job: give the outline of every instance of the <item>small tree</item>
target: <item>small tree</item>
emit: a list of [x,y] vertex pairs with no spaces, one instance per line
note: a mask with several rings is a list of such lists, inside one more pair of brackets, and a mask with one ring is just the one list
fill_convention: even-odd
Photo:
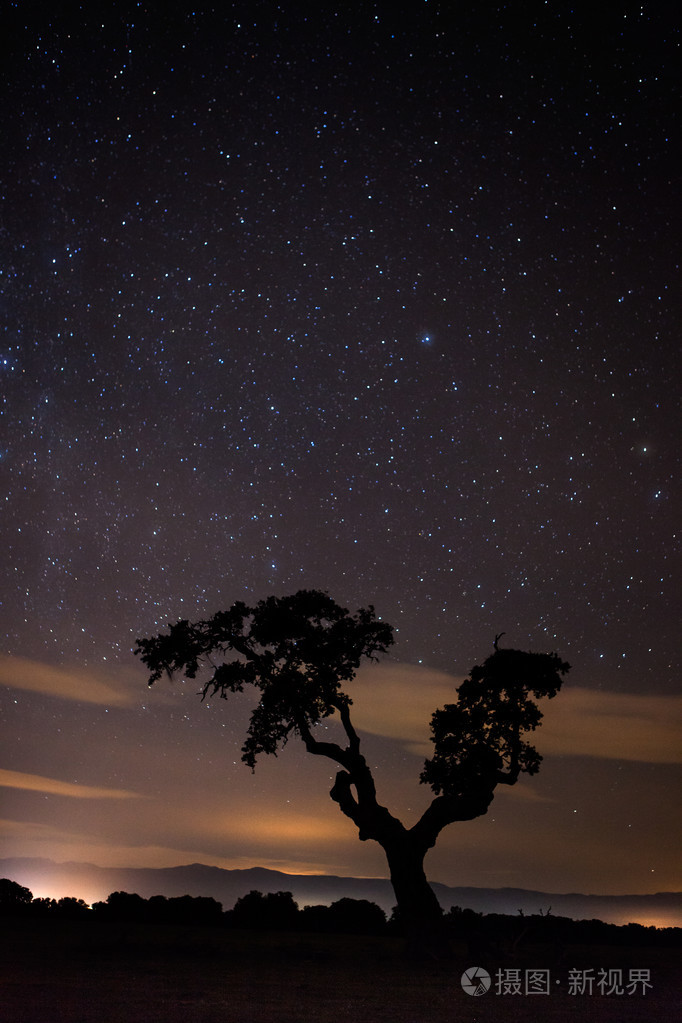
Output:
[[232,910],[227,913],[227,918],[232,927],[265,930],[289,930],[295,927],[299,911],[298,906],[294,900],[292,893],[282,891],[264,894],[257,890],[251,890],[248,894],[237,900]]
[[79,919],[87,917],[92,913],[90,907],[82,898],[70,897],[62,897],[56,903],[53,910],[54,914],[65,919]]
[[21,912],[31,905],[33,898],[32,892],[27,888],[10,879],[2,878],[0,881],[0,912],[7,912],[12,913]]
[[[207,620],[191,623],[184,619],[169,627],[168,633],[138,640],[135,652],[150,670],[149,685],[176,672],[193,679],[204,665],[210,673],[201,690],[202,698],[210,694],[226,698],[250,685],[259,692],[242,751],[242,760],[253,770],[260,754],[276,754],[292,735],[300,737],[309,753],[331,759],[340,767],[329,795],[358,829],[360,841],[376,840],[385,851],[400,916],[409,935],[409,945],[416,951],[442,953],[441,907],[424,874],[424,857],[447,825],[486,814],[498,784],[513,785],[522,773],[536,774],[542,757],[522,737],[538,725],[543,715],[530,697],[554,697],[569,666],[554,654],[537,654],[496,647],[482,666],[476,666],[458,689],[458,701],[435,712],[432,719],[433,758],[426,760],[420,779],[435,792],[432,801],[415,825],[408,829],[378,801],[372,772],[360,750],[360,739],[351,720],[351,700],[340,686],[354,677],[363,658],[374,660],[393,644],[393,629],[376,617],[373,606],[350,613],[321,591],[302,591],[284,598],[269,597],[250,607],[241,602]],[[319,740],[314,727],[336,714],[345,732],[345,744]]]

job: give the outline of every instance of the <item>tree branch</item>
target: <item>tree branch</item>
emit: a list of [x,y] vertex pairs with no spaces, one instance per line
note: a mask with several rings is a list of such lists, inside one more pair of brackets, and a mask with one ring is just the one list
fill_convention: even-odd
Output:
[[441,831],[454,822],[474,819],[486,813],[494,795],[494,784],[469,791],[466,795],[449,796],[445,795],[437,796],[427,808],[418,822],[408,832],[425,851],[434,846]]
[[359,816],[359,810],[358,803],[352,792],[352,779],[350,774],[346,771],[342,771],[337,773],[333,787],[330,791],[330,795],[333,801],[337,803],[344,814],[352,820],[360,830],[361,826]]
[[343,726],[349,741],[349,749],[354,753],[359,754],[360,744],[360,740],[351,721],[349,703],[341,701],[336,705],[339,712]]
[[298,719],[296,723],[296,727],[305,745],[307,752],[320,756],[324,756],[338,763],[349,771],[352,771],[354,757],[350,750],[343,750],[338,744],[329,742],[322,742],[314,738],[307,722],[303,719]]
[[359,751],[360,740],[351,722],[347,704],[337,705],[350,746],[344,750],[337,743],[321,742],[315,739],[306,720],[297,721],[296,726],[308,752],[326,757],[339,763],[344,769],[337,774],[329,796],[339,805],[342,812],[356,825],[361,842],[372,839],[383,843],[389,834],[406,833],[403,824],[377,801],[374,779],[365,759]]
[[496,781],[501,784],[510,785],[514,785],[518,780],[520,772],[520,768],[518,752],[518,745],[521,741],[518,733],[516,737],[517,745],[513,749],[510,755],[510,761],[507,771],[501,771],[497,773]]

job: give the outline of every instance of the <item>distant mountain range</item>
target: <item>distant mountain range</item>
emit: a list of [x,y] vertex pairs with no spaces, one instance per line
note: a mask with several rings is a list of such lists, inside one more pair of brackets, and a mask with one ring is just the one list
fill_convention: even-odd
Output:
[[[312,875],[294,875],[259,867],[231,870],[199,864],[166,868],[107,868],[76,862],[57,863],[41,858],[0,858],[0,875],[27,887],[37,896],[47,896],[58,899],[67,896],[83,898],[87,902],[104,901],[112,891],[134,892],[145,898],[158,895],[169,897],[185,895],[213,897],[227,910],[242,896],[255,889],[264,893],[289,891],[299,905],[328,904],[343,897],[371,900],[389,913],[396,903],[390,881],[383,879]],[[621,925],[630,922],[659,926],[682,926],[682,892],[668,892],[646,895],[605,895],[559,894],[512,888],[491,889],[470,887],[452,887],[434,882],[432,886],[444,910],[457,906],[484,913],[527,914],[547,913],[577,919],[596,919]]]

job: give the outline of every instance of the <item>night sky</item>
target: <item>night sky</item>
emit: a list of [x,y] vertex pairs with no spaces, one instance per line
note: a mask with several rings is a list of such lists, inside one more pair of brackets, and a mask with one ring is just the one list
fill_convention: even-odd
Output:
[[249,703],[199,702],[196,683],[147,685],[133,643],[181,617],[205,617],[233,603],[319,587],[352,611],[369,603],[398,630],[390,657],[355,680],[355,717],[384,802],[409,824],[431,799],[418,781],[431,715],[504,630],[502,645],[558,652],[573,668],[534,742],[545,758],[540,774],[497,796],[485,818],[448,828],[426,862],[431,879],[451,884],[607,893],[679,890],[680,815],[679,382],[679,42],[673,5],[627,3],[575,13],[564,3],[490,5],[406,1],[403,5],[224,4],[6,5],[0,122],[2,601],[2,842],[0,854],[125,866],[165,866],[192,862],[385,877],[381,848],[364,842],[327,796],[335,766],[292,744],[251,773],[239,760]]

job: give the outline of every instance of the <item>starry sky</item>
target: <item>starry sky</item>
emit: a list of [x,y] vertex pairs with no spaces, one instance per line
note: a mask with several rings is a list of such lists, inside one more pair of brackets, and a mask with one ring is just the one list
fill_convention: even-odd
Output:
[[205,617],[234,602],[318,587],[352,610],[370,604],[397,629],[392,655],[354,681],[355,716],[383,801],[409,824],[426,808],[430,794],[418,781],[432,715],[503,630],[505,645],[558,652],[573,668],[535,740],[545,758],[540,774],[497,796],[486,818],[448,828],[426,862],[430,878],[447,883],[609,893],[679,890],[680,766],[679,601],[679,135],[678,46],[673,5],[628,3],[579,11],[552,1],[493,6],[435,2],[314,4],[253,2],[208,6],[143,3],[84,5],[7,4],[3,33],[0,188],[2,648],[1,854],[124,866],[166,866],[197,861],[228,867],[263,865],[290,871],[386,876],[380,848],[358,838],[327,794],[333,767],[293,744],[251,774],[239,759],[250,702],[198,701],[195,684],[179,681],[149,689],[133,643],[181,617]]

